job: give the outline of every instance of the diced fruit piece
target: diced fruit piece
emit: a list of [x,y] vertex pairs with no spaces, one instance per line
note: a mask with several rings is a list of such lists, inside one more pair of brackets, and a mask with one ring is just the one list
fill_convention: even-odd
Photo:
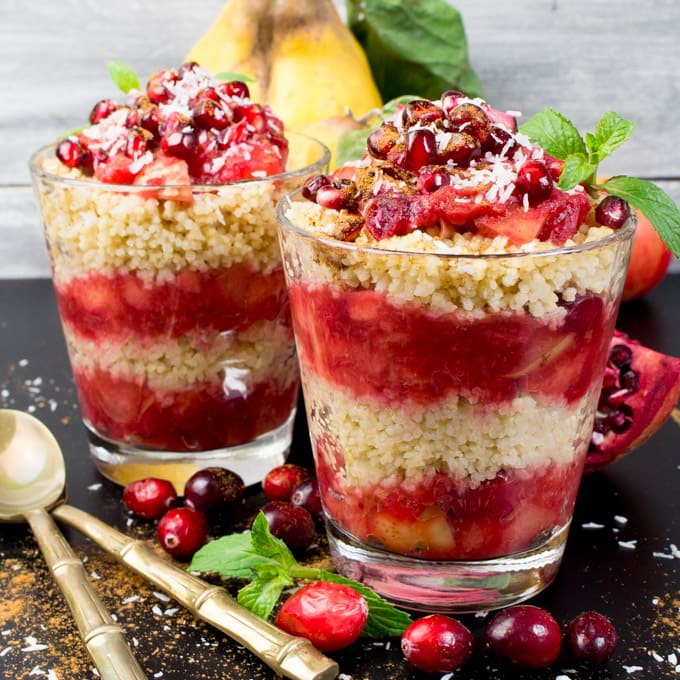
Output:
[[270,530],[273,535],[281,540],[293,551],[302,551],[308,548],[314,540],[316,531],[313,519],[309,512],[303,508],[286,501],[269,501],[261,509],[267,521]]
[[243,498],[245,491],[245,486],[242,478],[237,474],[229,469],[218,467],[210,467],[199,470],[186,481],[184,489],[184,497],[186,505],[204,513],[218,513],[232,506]]
[[110,157],[106,163],[98,165],[94,171],[94,178],[101,182],[113,184],[120,184],[124,185],[133,183],[135,178],[135,174],[132,169],[133,163],[133,159],[124,154],[117,154],[114,156]]
[[347,585],[320,581],[303,586],[284,602],[276,618],[276,625],[287,632],[308,639],[322,652],[335,652],[348,646],[358,639],[368,619],[368,606],[363,596]]
[[132,513],[145,519],[159,519],[173,504],[177,498],[177,494],[173,485],[170,481],[156,478],[146,478],[130,483],[124,488],[122,498],[125,505]]
[[589,611],[580,614],[569,623],[566,635],[567,642],[572,658],[579,663],[589,663],[595,665],[599,665],[608,661],[614,654],[617,642],[617,633],[610,619],[597,612]]
[[266,474],[262,481],[262,487],[265,497],[270,501],[274,500],[289,501],[295,488],[312,476],[309,470],[301,466],[289,463],[275,467]]
[[488,237],[505,236],[511,243],[518,244],[526,243],[536,238],[541,230],[546,218],[546,211],[540,207],[534,207],[526,210],[520,205],[509,206],[504,214],[498,215],[483,215],[475,220],[475,225],[481,234]]
[[472,657],[474,641],[471,632],[461,623],[457,620],[441,614],[434,614],[416,620],[408,626],[401,639],[401,648],[405,658],[415,668],[426,673],[447,673],[456,670],[465,664]]
[[145,198],[160,199],[170,199],[179,201],[190,202],[194,199],[191,187],[191,179],[186,161],[177,158],[159,157],[146,165],[134,179],[133,184],[141,186],[156,186],[164,188],[139,193]]
[[165,513],[160,520],[157,529],[157,536],[160,544],[166,552],[179,559],[189,559],[200,548],[204,545],[207,539],[207,522],[204,514],[189,507],[173,508]]

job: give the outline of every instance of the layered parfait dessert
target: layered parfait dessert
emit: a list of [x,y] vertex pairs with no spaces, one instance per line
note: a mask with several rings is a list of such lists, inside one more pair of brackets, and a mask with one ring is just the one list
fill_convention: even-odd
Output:
[[299,186],[312,167],[324,171],[326,159],[317,144],[317,164],[289,172],[289,139],[273,110],[250,100],[247,84],[239,81],[221,82],[193,62],[154,74],[144,90],[131,90],[122,104],[106,98],[93,106],[88,126],[33,156],[32,169],[44,223],[56,294],[84,420],[99,441],[132,451],[195,452],[229,449],[289,426],[298,393],[298,373],[283,273],[276,235],[276,205],[281,196]]
[[[529,553],[557,537],[562,548],[575,502],[621,290],[633,226],[612,209],[595,220],[596,200],[580,186],[566,192],[556,186],[563,164],[518,132],[515,117],[457,92],[446,92],[439,101],[413,100],[368,137],[366,156],[327,175],[310,177],[299,196],[281,204],[281,239],[311,435],[323,503],[336,550],[338,539],[369,549],[358,558],[345,551],[338,562],[341,569],[357,578],[374,549],[423,562],[482,561]],[[388,595],[392,571],[385,569],[371,584]],[[441,585],[431,579],[421,593]],[[392,564],[396,571],[407,563],[402,560]]]

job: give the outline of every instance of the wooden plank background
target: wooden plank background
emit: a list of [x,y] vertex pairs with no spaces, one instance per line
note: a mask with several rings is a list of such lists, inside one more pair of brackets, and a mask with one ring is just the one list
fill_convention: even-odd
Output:
[[[676,0],[541,0],[455,0],[466,25],[471,60],[485,87],[488,100],[496,107],[522,111],[527,117],[546,105],[559,109],[584,130],[591,130],[603,112],[612,109],[638,123],[633,140],[601,168],[607,174],[624,173],[655,180],[680,203],[680,4]],[[1,0],[3,20],[0,26],[0,82],[2,89],[0,112],[0,137],[3,161],[0,165],[0,277],[49,276],[38,217],[29,183],[27,162],[31,152],[63,132],[81,125],[95,100],[117,94],[106,73],[105,61],[116,58],[126,61],[144,78],[157,69],[180,63],[195,40],[204,32],[222,8],[223,0],[203,0],[191,3],[181,0],[59,0]]]

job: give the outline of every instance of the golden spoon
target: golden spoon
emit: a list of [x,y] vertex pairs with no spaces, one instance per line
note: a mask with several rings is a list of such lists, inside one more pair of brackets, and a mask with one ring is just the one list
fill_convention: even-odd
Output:
[[58,444],[49,431],[38,420],[27,414],[11,410],[0,410],[0,522],[28,522],[51,572],[70,606],[81,636],[103,680],[145,680],[146,676],[139,665],[126,641],[123,629],[115,623],[89,582],[83,563],[79,560],[47,511],[56,504],[65,501],[65,465]]

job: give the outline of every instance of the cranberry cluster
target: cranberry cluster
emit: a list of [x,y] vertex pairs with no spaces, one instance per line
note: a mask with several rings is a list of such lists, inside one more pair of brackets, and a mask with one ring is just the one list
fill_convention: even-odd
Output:
[[[194,62],[188,62],[176,69],[164,69],[151,76],[144,92],[132,92],[126,104],[120,104],[110,99],[99,100],[89,115],[90,127],[59,142],[56,149],[56,157],[69,168],[77,168],[89,176],[93,175],[102,182],[131,183],[145,164],[143,159],[164,156],[185,161],[193,183],[211,183],[242,178],[228,176],[217,159],[229,148],[242,143],[271,145],[284,167],[289,145],[283,135],[283,124],[268,107],[250,101],[248,85],[240,81],[218,82]],[[115,167],[115,173],[97,170],[105,166]]]
[[[169,554],[179,559],[189,559],[207,540],[209,519],[230,511],[244,497],[245,486],[240,476],[226,468],[208,467],[193,474],[185,483],[183,497],[179,497],[171,481],[155,478],[147,478],[135,481],[125,487],[123,494],[123,503],[136,516],[151,520],[158,519],[157,536],[160,544]],[[272,469],[265,477],[262,484],[267,503],[261,508],[273,535],[284,541],[292,551],[302,551],[310,546],[316,535],[316,522],[321,518],[321,504],[317,482],[306,468],[289,463]]]
[[[562,648],[562,632],[556,620],[544,609],[529,605],[517,605],[501,611],[490,620],[484,632],[482,643],[484,651],[498,660],[523,669],[535,669],[546,668],[556,661]],[[462,623],[445,615],[437,614],[418,619],[407,628],[402,637],[401,644],[403,654],[409,663],[419,670],[430,673],[439,672],[448,672],[458,669],[471,658],[474,646],[473,634]],[[566,631],[566,643],[572,659],[578,663],[602,664],[611,658],[615,650],[617,639],[616,631],[608,618],[596,612],[582,612],[570,622]]]

